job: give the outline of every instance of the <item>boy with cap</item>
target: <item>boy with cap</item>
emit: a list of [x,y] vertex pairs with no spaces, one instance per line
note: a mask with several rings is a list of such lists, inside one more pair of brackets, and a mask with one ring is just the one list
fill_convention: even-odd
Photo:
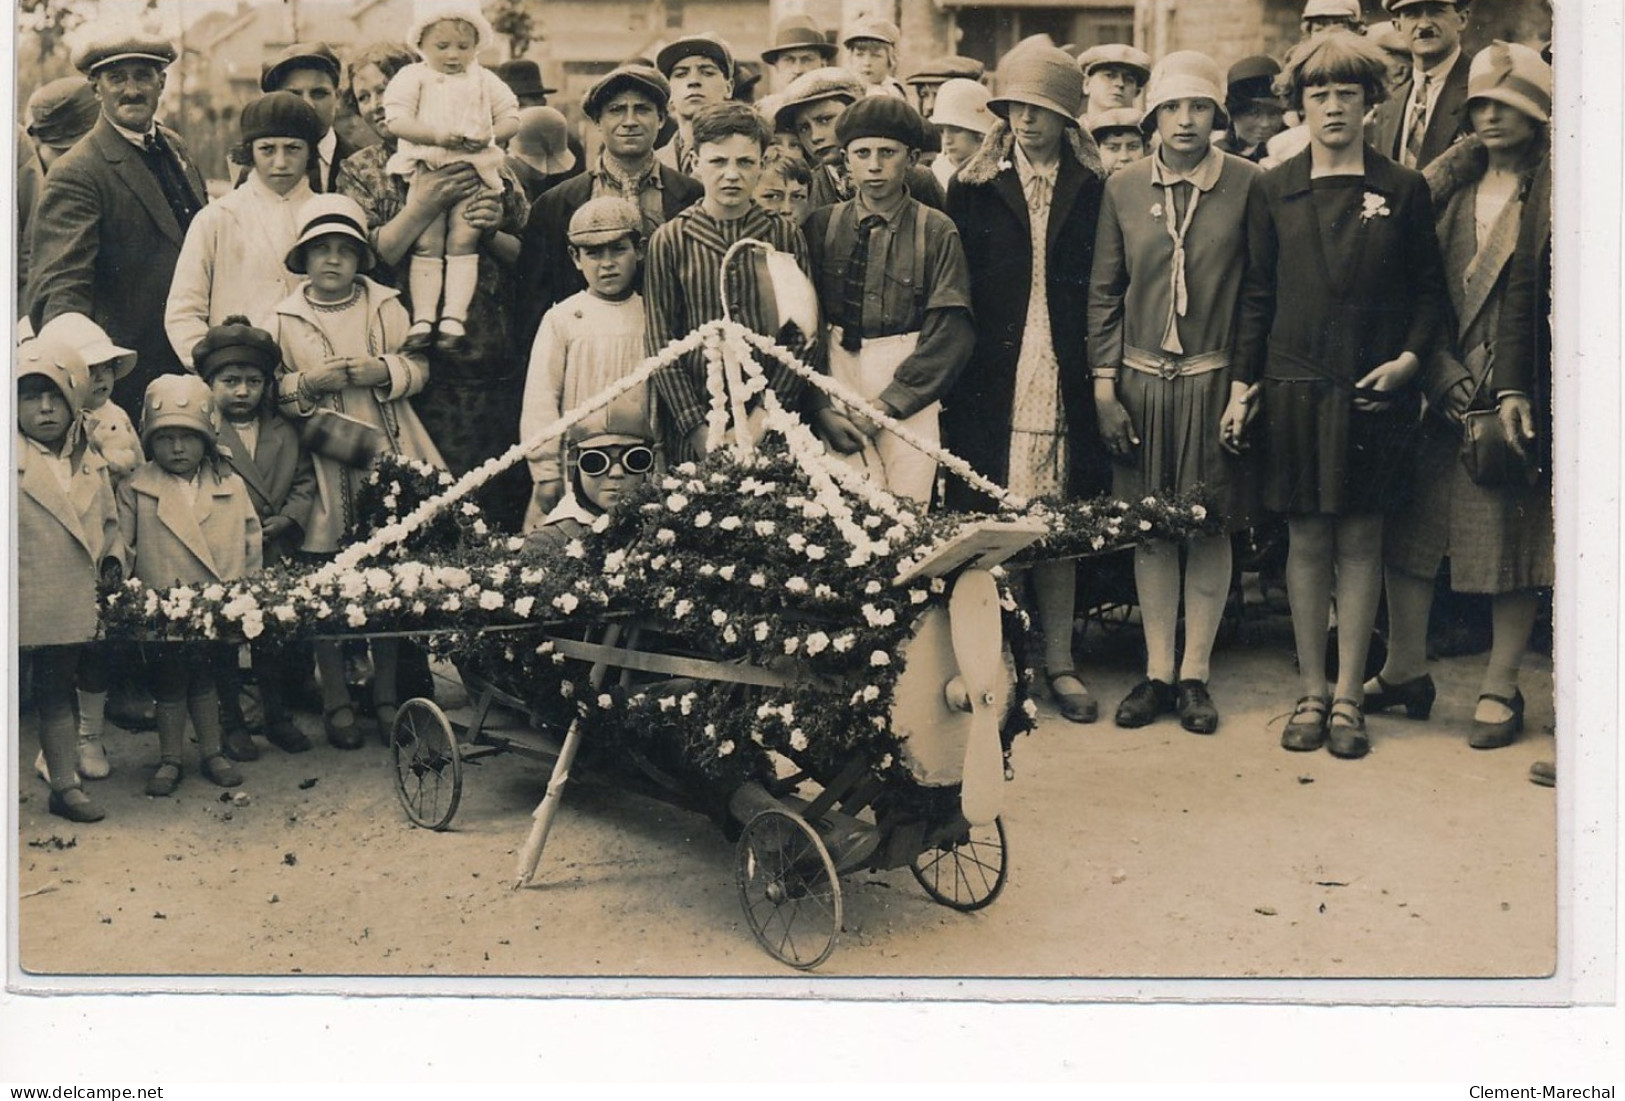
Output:
[[1084,123],[1097,144],[1102,165],[1108,177],[1146,156],[1146,137],[1142,128],[1144,113],[1133,107],[1111,108],[1085,117]]
[[264,63],[260,83],[262,93],[289,92],[303,100],[316,112],[320,131],[307,166],[307,178],[312,191],[325,192],[335,190],[340,162],[359,148],[334,128],[340,104],[341,63],[331,48],[324,42],[290,44]]
[[[776,112],[775,128],[794,133],[813,172],[810,205],[814,209],[854,197],[852,183],[846,171],[843,152],[836,135],[836,122],[847,107],[865,97],[864,85],[850,71],[833,67],[814,70],[797,78],[787,90]],[[907,183],[911,197],[939,210],[945,206],[945,191],[929,170],[914,164],[908,171]]]
[[[315,501],[317,486],[313,462],[292,422],[275,411],[275,375],[282,362],[279,347],[267,331],[253,327],[246,317],[234,315],[210,329],[192,351],[193,367],[212,392],[222,417],[218,433],[222,460],[242,479],[261,525],[264,563],[270,565],[285,560],[298,550]],[[261,692],[266,738],[289,753],[307,751],[312,744],[292,722],[282,698],[278,650],[256,642],[252,647],[253,662]],[[240,689],[236,647],[223,648],[218,670],[224,752],[237,762],[257,759],[259,753],[245,726],[239,699]]]
[[[747,238],[767,243],[780,252],[791,253],[804,274],[808,269],[807,250],[801,232],[789,219],[764,212],[752,199],[771,134],[762,119],[748,106],[728,102],[702,111],[693,122],[703,199],[659,228],[651,239],[645,268],[644,291],[648,353],[653,354],[707,322],[723,318],[721,263],[732,245]],[[675,463],[704,457],[707,409],[704,354],[696,350],[653,375],[661,433],[669,460]],[[750,255],[736,258],[728,283],[733,318],[760,333],[787,340],[771,287],[744,274],[758,270]],[[775,361],[768,368],[769,382],[789,409],[798,405],[801,380]],[[799,339],[812,342],[817,334],[802,331]]]
[[[531,351],[520,422],[520,439],[529,440],[560,416],[633,373],[644,360],[646,323],[638,278],[644,251],[642,219],[637,209],[622,198],[606,196],[588,201],[571,216],[568,232],[570,258],[588,286],[547,311]],[[565,493],[558,438],[543,440],[528,461],[535,488],[525,518],[525,531],[534,529]],[[632,410],[647,435],[650,425],[648,387],[643,385],[619,397],[614,404]]]
[[933,59],[904,79],[904,83],[914,91],[918,108],[922,116],[929,119],[934,112],[937,99],[941,89],[947,82],[963,80],[979,84],[985,72],[983,63],[973,58],[954,55],[948,55]]
[[803,14],[788,16],[775,26],[773,43],[760,54],[761,62],[772,71],[772,91],[781,92],[797,77],[808,71],[833,64],[837,53],[837,47],[828,40],[811,17]]
[[1469,19],[1468,0],[1384,0],[1385,9],[1392,14],[1399,32],[1408,40],[1413,66],[1411,81],[1378,107],[1369,130],[1372,143],[1382,154],[1392,157],[1405,166],[1422,170],[1470,129],[1466,106],[1471,59],[1462,49],[1461,36]]
[[697,149],[693,137],[693,119],[703,109],[731,100],[734,90],[735,66],[732,48],[714,33],[707,32],[678,39],[658,52],[655,65],[671,85],[670,106],[678,127],[671,140],[656,152],[656,158],[666,166],[689,176],[695,175]]
[[640,211],[645,242],[658,227],[700,198],[704,190],[696,181],[655,159],[655,139],[665,119],[670,89],[664,77],[652,67],[625,64],[604,75],[588,89],[582,101],[582,110],[599,130],[604,143],[594,166],[548,190],[530,210],[515,272],[521,321],[517,335],[529,348],[548,308],[586,288],[583,276],[571,261],[567,229],[575,212],[591,199],[610,197],[624,198]]
[[[131,574],[151,588],[163,590],[179,585],[203,586],[233,582],[258,572],[262,564],[261,526],[244,482],[225,461],[219,450],[219,412],[209,388],[197,375],[161,375],[147,387],[140,423],[143,444],[150,457],[117,491],[119,528],[131,556]],[[188,714],[196,732],[203,774],[218,786],[231,787],[242,783],[242,775],[224,753],[216,669],[221,659],[219,642],[172,641],[150,647],[161,759],[145,787],[150,796],[171,796],[182,779]]]
[[944,82],[932,98],[934,106],[929,121],[939,132],[941,153],[931,164],[931,172],[945,191],[957,169],[973,155],[996,120],[987,107],[991,92],[977,80],[954,78]]
[[1090,48],[1078,56],[1078,65],[1084,76],[1085,114],[1094,114],[1112,108],[1133,107],[1150,75],[1151,65],[1149,56],[1131,45],[1120,43],[1109,43]]
[[[845,110],[837,130],[857,192],[853,199],[814,211],[805,225],[822,311],[830,326],[828,351],[831,376],[927,441],[939,441],[939,398],[965,366],[975,341],[966,264],[957,229],[948,217],[908,196],[905,179],[924,142],[925,124],[913,107],[889,97],[868,97]],[[930,501],[936,473],[936,460],[906,444],[856,409],[832,408],[820,392],[812,398],[814,420],[827,445],[892,492],[926,506]]]
[[1364,19],[1360,0],[1307,0],[1300,19],[1300,31],[1305,38],[1338,30],[1364,34]]
[[107,468],[78,428],[78,416],[91,385],[83,359],[71,345],[44,336],[25,342],[16,350],[16,512],[17,559],[17,645],[28,653],[42,754],[50,767],[41,773],[51,784],[49,812],[76,822],[97,822],[105,813],[80,787],[81,751],[74,724],[75,684],[84,645],[95,639],[98,621],[97,584],[120,577],[124,552]]
[[842,41],[846,54],[847,66],[863,83],[865,96],[884,95],[906,100],[906,91],[895,75],[897,63],[897,47],[900,31],[895,24],[880,18],[864,18],[855,23]]

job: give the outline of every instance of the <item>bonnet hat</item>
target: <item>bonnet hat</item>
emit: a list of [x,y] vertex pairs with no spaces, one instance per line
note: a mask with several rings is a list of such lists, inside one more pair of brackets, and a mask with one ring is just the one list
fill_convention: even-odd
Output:
[[886,96],[861,98],[845,110],[836,122],[836,137],[839,144],[844,147],[853,141],[865,138],[882,138],[897,141],[909,149],[920,150],[926,142],[926,129],[924,121],[916,109],[901,99]]
[[368,236],[366,216],[355,200],[338,193],[319,193],[304,202],[298,213],[300,235],[285,257],[285,265],[289,271],[302,275],[307,273],[303,246],[319,237],[336,234],[355,240],[361,246],[362,258],[357,271],[370,271],[377,259]]
[[519,113],[519,128],[509,146],[509,154],[546,176],[567,172],[576,165],[576,155],[568,148],[568,123],[564,115],[554,108],[546,106],[522,107]]
[[669,109],[670,86],[665,76],[653,67],[643,63],[620,65],[598,79],[587,91],[582,100],[582,112],[596,123],[605,105],[617,93],[628,90],[639,92],[651,99],[663,114]]
[[257,368],[269,377],[281,363],[280,349],[270,333],[251,325],[246,317],[233,315],[220,324],[210,328],[203,339],[195,345],[192,354],[194,367],[204,382],[211,382],[215,374],[229,366],[247,366]]
[[643,229],[642,213],[628,201],[617,196],[606,195],[591,199],[576,210],[569,220],[566,237],[571,245],[580,246],[600,245],[628,236],[641,236]]
[[140,434],[143,445],[148,445],[153,434],[161,429],[176,427],[191,430],[203,435],[211,452],[217,450],[220,418],[210,387],[198,376],[190,374],[165,374],[157,377],[149,384],[143,398],[140,421]]
[[1543,124],[1550,122],[1553,90],[1552,67],[1528,46],[1496,40],[1475,55],[1470,65],[1468,85],[1468,104],[1481,100],[1500,102]]
[[761,51],[760,60],[769,65],[774,65],[781,54],[794,49],[811,49],[817,51],[824,59],[826,63],[833,60],[837,52],[837,47],[827,40],[812,18],[804,14],[791,16],[782,20],[776,25],[772,44]]
[[70,342],[42,335],[24,341],[18,345],[15,355],[15,378],[20,380],[31,375],[39,375],[50,381],[61,393],[68,405],[73,418],[77,419],[84,407],[90,391],[89,369],[81,355]]
[[138,353],[115,344],[100,325],[82,313],[70,312],[58,315],[44,325],[38,333],[40,338],[66,345],[77,350],[87,368],[112,361],[116,380],[131,374],[137,363]]
[[1157,111],[1161,105],[1182,99],[1203,98],[1212,101],[1215,107],[1214,129],[1222,130],[1230,126],[1225,111],[1224,74],[1213,59],[1198,51],[1177,51],[1162,58],[1154,68],[1147,86],[1142,128],[1154,128]]
[[1074,125],[1083,105],[1083,74],[1071,57],[1044,37],[1023,41],[1006,54],[997,71],[997,94],[989,99],[988,110],[1001,118],[1007,118],[1009,109],[1013,104],[1027,104],[1047,109],[1063,116]]
[[415,0],[413,7],[413,18],[405,38],[405,43],[415,49],[419,48],[423,36],[430,26],[445,20],[459,20],[474,27],[476,38],[474,51],[476,55],[491,46],[495,39],[495,33],[476,0]]
[[939,89],[930,120],[933,125],[956,127],[983,135],[993,128],[996,120],[987,107],[991,94],[985,86],[975,80],[955,78],[944,82]]
[[239,122],[242,141],[247,145],[264,138],[289,138],[303,140],[313,152],[321,137],[321,123],[314,109],[301,97],[291,92],[277,91],[260,96],[242,109]]
[[74,144],[94,126],[100,113],[100,105],[93,88],[84,78],[70,76],[51,81],[37,88],[28,98],[26,112],[28,120],[27,131],[40,144],[54,148],[66,148]]

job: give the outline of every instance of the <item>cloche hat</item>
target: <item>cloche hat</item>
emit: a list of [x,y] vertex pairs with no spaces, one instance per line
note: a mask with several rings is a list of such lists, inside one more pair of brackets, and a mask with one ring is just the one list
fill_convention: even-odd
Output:
[[576,165],[576,156],[568,147],[568,121],[560,111],[548,106],[523,107],[519,113],[519,128],[509,147],[510,154],[544,175],[551,175],[567,172]]
[[307,273],[303,246],[320,237],[336,234],[353,239],[362,247],[362,257],[357,271],[362,272],[371,270],[377,259],[368,235],[366,215],[356,201],[339,193],[319,193],[304,202],[298,213],[300,235],[285,257],[285,265],[289,271],[302,275]]
[[18,346],[15,355],[15,376],[17,380],[32,375],[44,376],[61,392],[69,407],[72,418],[77,418],[83,409],[90,392],[89,369],[81,355],[73,345],[65,341],[42,335],[22,341]]
[[1211,100],[1215,106],[1215,129],[1226,129],[1229,124],[1225,111],[1225,82],[1223,72],[1213,59],[1197,51],[1177,51],[1162,58],[1154,68],[1146,92],[1142,126],[1147,129],[1154,127],[1157,110],[1161,105],[1182,99],[1203,98]]
[[1540,123],[1550,123],[1553,89],[1552,67],[1528,46],[1496,40],[1475,55],[1470,65],[1468,85],[1468,105],[1477,100],[1490,100],[1508,105]]
[[944,82],[939,89],[930,120],[933,125],[956,127],[983,135],[993,128],[996,120],[987,106],[992,94],[977,80],[955,78]]
[[1083,74],[1070,56],[1056,46],[1044,35],[1018,43],[1004,58],[997,71],[997,94],[989,98],[988,109],[1001,118],[1007,118],[1010,105],[1020,103],[1042,107],[1065,117],[1074,126],[1083,104]]
[[39,330],[39,337],[54,341],[76,349],[87,367],[113,361],[116,380],[131,374],[137,363],[139,353],[114,343],[102,327],[89,317],[76,311],[57,315]]
[[209,385],[194,374],[165,374],[157,377],[149,384],[143,398],[140,421],[140,435],[143,445],[147,445],[154,433],[163,428],[174,427],[189,429],[203,435],[211,452],[217,450],[220,417]]

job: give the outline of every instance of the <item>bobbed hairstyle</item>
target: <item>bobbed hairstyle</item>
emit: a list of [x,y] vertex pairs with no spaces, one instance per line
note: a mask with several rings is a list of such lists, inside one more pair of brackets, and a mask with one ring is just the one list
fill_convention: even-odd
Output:
[[1367,37],[1348,31],[1338,30],[1303,40],[1289,53],[1273,87],[1276,94],[1285,98],[1290,109],[1302,113],[1304,89],[1333,84],[1359,84],[1363,90],[1367,109],[1385,101],[1388,95],[1386,76],[1388,67],[1387,54]]
[[765,150],[772,142],[773,135],[767,124],[753,108],[737,101],[729,101],[704,108],[694,118],[692,124],[692,142],[695,149],[709,142],[718,142],[735,135],[742,135],[755,141],[760,149]]

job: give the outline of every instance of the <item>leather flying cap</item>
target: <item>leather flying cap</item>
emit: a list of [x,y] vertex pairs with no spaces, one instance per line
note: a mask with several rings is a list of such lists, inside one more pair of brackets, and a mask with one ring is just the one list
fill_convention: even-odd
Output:
[[862,138],[883,138],[897,141],[909,149],[920,150],[926,142],[926,130],[924,120],[916,109],[902,100],[891,96],[872,96],[858,100],[844,111],[836,123],[836,138],[842,147]]
[[596,123],[606,103],[621,91],[634,91],[649,97],[663,114],[669,110],[670,86],[665,77],[653,67],[641,64],[623,64],[605,74],[589,88],[582,100],[582,112]]
[[289,74],[297,69],[309,69],[327,72],[332,77],[335,87],[340,87],[342,66],[338,57],[325,42],[293,43],[279,51],[263,64],[260,82],[260,91],[269,93],[278,90]]
[[697,55],[709,58],[717,64],[727,78],[733,79],[735,72],[733,52],[730,46],[712,31],[679,38],[662,49],[656,55],[656,66],[668,80],[677,63],[685,58]]

